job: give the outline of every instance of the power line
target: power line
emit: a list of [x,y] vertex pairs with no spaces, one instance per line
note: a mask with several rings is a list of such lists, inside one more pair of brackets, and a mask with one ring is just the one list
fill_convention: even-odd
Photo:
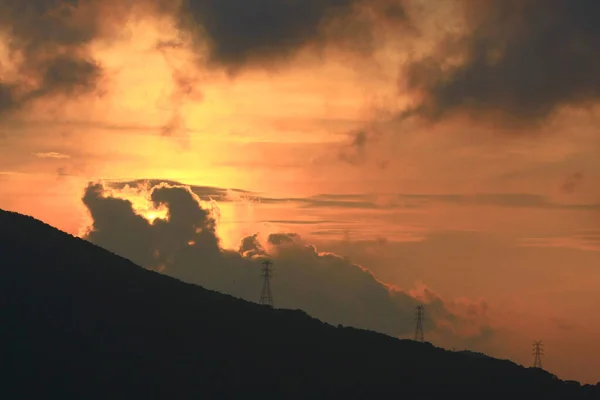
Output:
[[424,316],[424,306],[419,304],[416,308],[416,322],[415,339],[413,340],[417,341],[424,342],[423,320]]
[[533,344],[533,351],[532,355],[534,356],[534,360],[533,367],[542,369],[542,358],[544,354],[543,344],[541,340],[539,341],[534,341]]
[[271,289],[270,280],[272,276],[272,269],[273,263],[269,260],[265,260],[262,264],[262,270],[263,284],[259,304],[268,306],[273,308],[274,303]]

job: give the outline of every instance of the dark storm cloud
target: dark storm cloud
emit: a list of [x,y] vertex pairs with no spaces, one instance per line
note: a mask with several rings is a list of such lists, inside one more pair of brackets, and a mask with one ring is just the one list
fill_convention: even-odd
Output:
[[210,43],[212,62],[228,65],[240,65],[259,55],[267,58],[285,56],[296,50],[319,35],[320,26],[328,18],[335,14],[347,12],[357,0],[293,0],[289,1],[273,0],[185,0],[180,16],[181,26],[195,31],[200,27]]
[[89,11],[99,3],[89,1],[61,0],[31,0],[27,1],[7,0],[0,0],[0,31],[7,36],[9,55],[16,62],[18,77],[12,80],[0,80],[0,113],[8,112],[19,109],[35,99],[59,94],[74,95],[94,90],[102,74],[101,66],[86,53],[86,45],[101,35],[101,22],[100,13]]
[[79,91],[87,92],[93,90],[95,86],[102,74],[100,66],[92,59],[68,55],[59,55],[52,59],[45,66],[43,64],[42,89],[51,92],[61,92],[69,94]]
[[15,0],[0,0],[0,7],[1,13],[0,21],[4,30],[12,36],[11,47],[22,51],[31,56],[39,53],[44,47],[65,46],[77,46],[89,42],[99,34],[99,25],[93,18],[77,21],[75,17],[83,15],[75,15],[78,7],[89,5],[93,1],[85,0],[30,0],[26,2]]
[[453,314],[439,297],[429,297],[422,301],[404,291],[391,288],[380,282],[367,270],[331,253],[320,253],[314,246],[304,243],[299,235],[292,233],[271,234],[262,242],[257,234],[244,238],[238,250],[225,250],[220,247],[216,231],[216,223],[210,211],[202,208],[196,196],[186,187],[161,184],[150,189],[149,196],[155,206],[165,206],[168,210],[168,219],[150,222],[136,214],[131,202],[108,196],[101,185],[90,184],[82,198],[94,221],[86,239],[150,269],[158,270],[182,280],[256,302],[261,288],[260,263],[266,256],[273,260],[275,268],[272,286],[277,307],[295,309],[299,308],[326,322],[370,329],[393,335],[408,336],[413,332],[413,307],[423,302],[427,303],[431,319],[425,328],[434,329],[438,319],[458,326],[466,322],[465,318]]
[[[10,57],[16,64],[18,78],[8,78],[5,73],[0,81],[0,114],[18,110],[39,98],[60,95],[74,96],[96,90],[103,73],[102,66],[89,55],[88,45],[97,39],[113,38],[130,16],[143,17],[156,13],[173,16],[183,38],[190,36],[199,54],[203,56],[208,49],[208,63],[232,72],[255,62],[266,67],[289,56],[309,44],[320,48],[326,43],[336,42],[345,50],[369,51],[375,43],[371,33],[373,26],[380,21],[396,25],[408,25],[408,16],[401,0],[185,0],[175,2],[166,0],[141,0],[137,2],[121,2],[109,0],[0,0],[0,31],[8,40]],[[162,133],[168,135],[184,129],[179,109],[184,101],[201,99],[197,73],[191,67],[184,70],[173,68],[173,77],[176,89],[171,97],[173,116],[162,128]],[[167,52],[187,45],[183,39],[160,42],[157,47],[170,61]]]
[[[600,97],[600,23],[600,2],[593,0],[483,0],[462,2],[466,9],[470,30],[465,36],[449,38],[434,56],[411,63],[406,70],[406,81],[408,88],[421,93],[425,98],[415,111],[435,120],[455,111],[464,111],[475,117],[491,113],[501,117],[503,122],[540,122],[562,105],[578,106],[597,101]],[[442,63],[454,56],[465,57],[464,63],[452,68],[442,67]]]
[[[400,1],[396,0],[261,0],[184,0],[177,16],[181,29],[194,33],[199,45],[208,44],[210,51],[209,61],[215,64],[233,68],[238,68],[257,60],[268,62],[289,56],[307,44],[313,44],[325,41],[324,27],[328,22],[343,20],[347,17],[354,15],[356,5],[367,4],[371,12],[376,11],[382,19],[404,24],[408,18],[405,10]],[[344,39],[344,46],[369,47],[369,26],[370,22],[355,18],[338,25],[343,28],[330,33],[337,39]]]

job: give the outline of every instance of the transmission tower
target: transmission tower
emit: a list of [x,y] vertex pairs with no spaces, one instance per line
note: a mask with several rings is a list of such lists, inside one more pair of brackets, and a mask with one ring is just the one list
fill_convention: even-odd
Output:
[[533,367],[542,369],[542,358],[544,355],[543,344],[541,340],[539,341],[534,341],[533,346],[533,351],[532,355],[534,356],[534,360]]
[[424,342],[423,322],[424,314],[424,306],[420,305],[416,307],[416,322],[415,339],[413,340],[417,341]]
[[262,269],[263,285],[260,298],[259,304],[268,306],[273,308],[273,298],[271,290],[270,281],[272,274],[272,267],[273,263],[269,260],[265,260],[262,264]]

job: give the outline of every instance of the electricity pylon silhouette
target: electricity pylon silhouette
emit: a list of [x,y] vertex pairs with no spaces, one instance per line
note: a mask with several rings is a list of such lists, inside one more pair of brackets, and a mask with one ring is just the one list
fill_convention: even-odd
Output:
[[413,340],[417,341],[424,342],[423,322],[424,312],[424,306],[420,305],[416,307],[416,322],[415,339]]
[[541,340],[539,341],[534,341],[533,346],[533,351],[532,355],[534,356],[534,360],[533,367],[542,369],[542,358],[544,355],[543,344]]
[[272,267],[273,263],[269,260],[265,260],[262,264],[262,269],[263,285],[260,298],[259,304],[268,306],[273,308],[273,298],[271,290],[270,281],[272,274]]

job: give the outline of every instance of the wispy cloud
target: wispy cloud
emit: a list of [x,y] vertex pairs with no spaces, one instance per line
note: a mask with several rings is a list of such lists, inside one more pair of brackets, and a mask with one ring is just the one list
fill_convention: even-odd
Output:
[[[330,239],[350,241],[353,243],[365,242],[363,243],[372,243],[382,245],[392,242],[399,243],[408,243],[421,242],[427,239],[428,233],[422,230],[414,229],[403,229],[391,230],[383,232],[376,232],[371,230],[352,227],[337,227],[315,230],[310,232],[310,235],[323,239]],[[382,234],[386,236],[377,236]]]
[[[242,198],[253,202],[265,204],[278,204],[295,205],[301,208],[336,208],[347,209],[380,210],[410,209],[423,208],[437,204],[442,204],[462,206],[487,206],[511,208],[525,208],[592,211],[600,211],[600,203],[561,203],[555,202],[547,196],[528,193],[499,193],[467,194],[431,194],[409,193],[387,194],[382,193],[358,194],[322,194],[305,197],[269,197],[262,194],[239,189],[233,189],[199,186],[188,186],[201,199],[207,201],[213,200],[224,202],[238,200]],[[152,179],[114,182],[110,183],[111,187],[118,188],[147,184],[154,186],[162,182],[172,185],[182,185],[177,182]]]
[[567,236],[543,237],[539,237],[525,238],[521,239],[520,244],[525,247],[549,247],[568,248],[580,250],[600,252],[600,231],[585,231],[573,235]]
[[35,153],[35,156],[39,158],[43,158],[62,159],[66,159],[70,158],[70,155],[65,154],[57,152],[38,152],[40,153]]
[[282,225],[318,225],[323,224],[340,223],[340,221],[328,220],[267,220],[261,222],[266,223]]

